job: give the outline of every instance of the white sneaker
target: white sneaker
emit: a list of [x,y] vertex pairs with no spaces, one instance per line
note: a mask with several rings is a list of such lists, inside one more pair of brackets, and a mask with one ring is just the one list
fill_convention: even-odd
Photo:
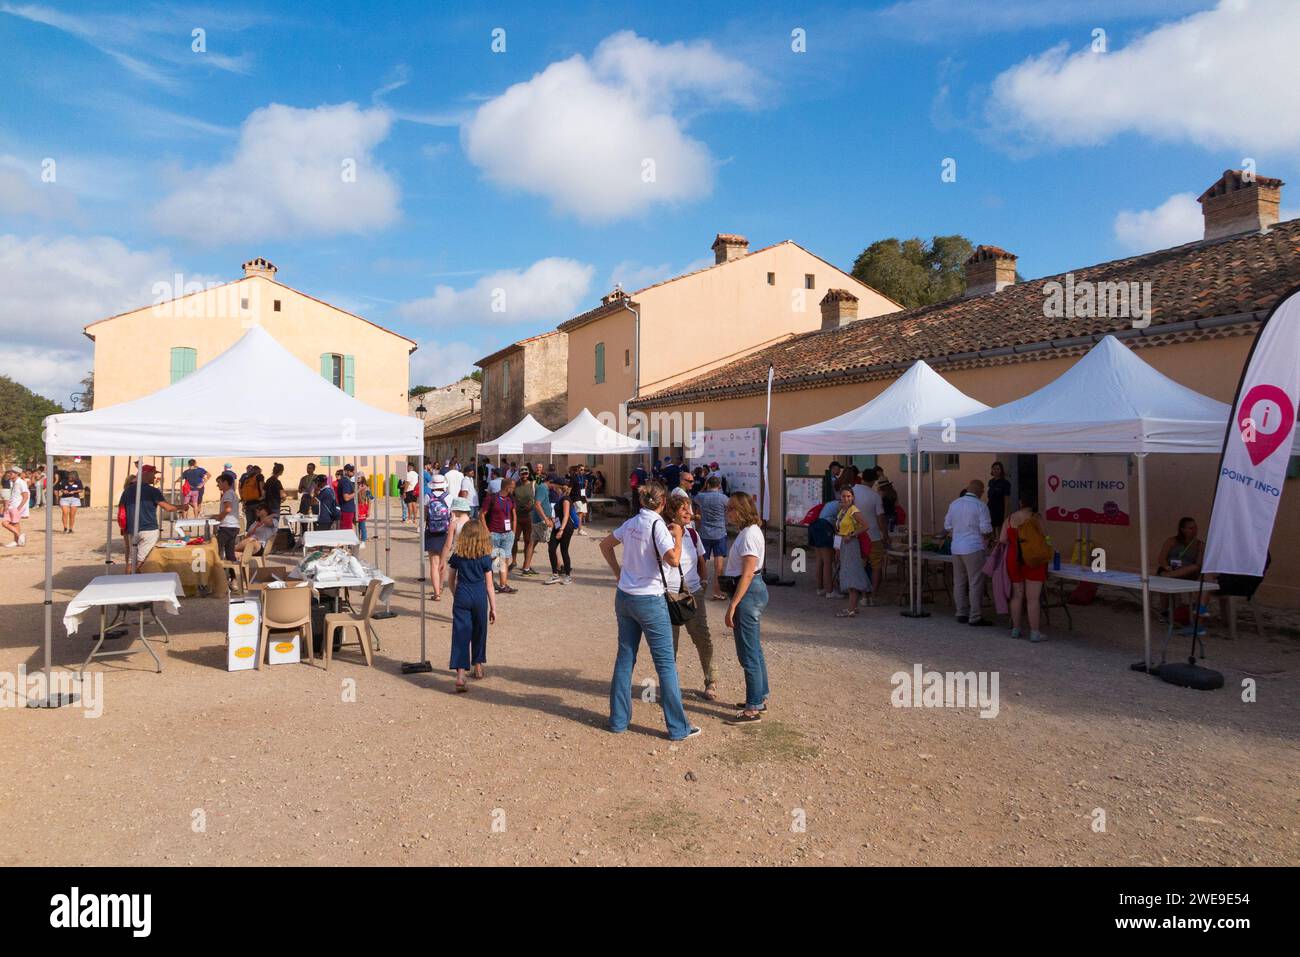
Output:
[[565,576],[562,583],[568,585],[572,584],[572,576]]
[[4,545],[5,548],[13,548],[17,547],[18,543],[16,542],[9,542]]
[[560,582],[561,580],[560,576],[552,574],[544,584],[548,585],[552,585]]

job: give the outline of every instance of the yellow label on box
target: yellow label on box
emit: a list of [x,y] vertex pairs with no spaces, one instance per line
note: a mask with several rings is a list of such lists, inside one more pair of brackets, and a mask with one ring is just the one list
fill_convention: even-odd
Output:
[[234,652],[235,655],[240,658],[250,658],[254,653],[254,648],[247,646],[238,648]]
[[275,646],[275,650],[279,653],[286,654],[294,650],[294,644],[291,642],[280,642]]
[[236,616],[234,620],[237,624],[246,625],[253,623],[255,620],[255,616],[248,613],[243,613]]

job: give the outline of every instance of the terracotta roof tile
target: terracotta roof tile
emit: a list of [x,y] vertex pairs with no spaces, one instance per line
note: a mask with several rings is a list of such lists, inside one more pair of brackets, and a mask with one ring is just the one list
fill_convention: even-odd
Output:
[[[640,399],[633,405],[648,406],[668,402],[705,401],[764,391],[769,363],[775,367],[775,388],[796,388],[809,379],[846,375],[865,376],[866,370],[897,364],[901,369],[921,358],[931,362],[976,360],[971,354],[988,349],[1035,346],[1054,342],[1067,351],[1076,345],[1065,340],[1133,329],[1131,317],[1049,317],[1045,311],[1048,282],[1066,283],[1066,273],[1011,285],[994,294],[956,299],[855,321],[838,328],[801,334]],[[1073,283],[1150,283],[1150,324],[1142,335],[1160,334],[1160,327],[1193,320],[1241,316],[1244,323],[1267,311],[1281,296],[1300,283],[1300,223],[1299,219],[1277,224],[1267,231],[1195,243],[1072,270]]]

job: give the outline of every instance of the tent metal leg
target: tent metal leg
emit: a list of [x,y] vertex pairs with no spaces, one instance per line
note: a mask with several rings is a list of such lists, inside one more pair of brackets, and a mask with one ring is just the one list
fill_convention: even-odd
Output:
[[1151,639],[1149,567],[1146,462],[1146,453],[1137,453],[1139,509],[1140,549],[1140,573],[1142,589],[1144,648],[1144,670],[1150,674],[1152,661],[1151,650]]
[[417,503],[416,544],[420,593],[420,659],[416,662],[402,664],[401,669],[404,674],[425,673],[433,672],[433,668],[427,657],[426,648],[427,616],[426,611],[427,565],[423,550],[424,524],[424,454],[422,449],[419,458],[417,486]]
[[115,456],[110,456],[109,461],[108,494],[106,500],[106,532],[105,563],[106,567],[114,564],[112,556],[112,531],[114,522],[113,493],[115,486]]
[[[386,455],[383,476],[381,483],[384,502],[384,575],[390,578],[391,526],[390,510],[391,500],[389,479],[391,475],[391,457]],[[396,613],[391,610],[391,589],[389,595],[385,600],[384,609],[374,614],[374,618],[385,619],[396,617]]]
[[[27,700],[27,706],[33,708],[55,708],[76,702],[76,694],[54,693],[52,681],[52,637],[53,621],[52,617],[53,595],[52,581],[53,573],[53,509],[48,503],[45,512],[45,573],[43,611],[44,650],[43,673],[43,698]],[[46,454],[46,475],[52,479],[54,475],[54,461],[52,455]]]

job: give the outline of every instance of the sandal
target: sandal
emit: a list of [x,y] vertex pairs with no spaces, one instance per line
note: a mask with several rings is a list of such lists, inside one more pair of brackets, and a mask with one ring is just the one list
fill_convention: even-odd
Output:
[[466,693],[468,690],[468,686],[462,681],[458,681],[455,686],[456,693]]
[[720,594],[715,594],[711,596],[711,600],[720,601],[724,601],[728,600],[728,596]]
[[483,668],[481,664],[474,665],[472,676],[475,680],[482,680],[484,676]]
[[842,609],[836,613],[835,617],[840,618],[847,618],[856,617],[857,613],[856,609]]
[[714,701],[718,700],[718,694],[716,688],[716,682],[707,684],[701,695],[707,700]]

